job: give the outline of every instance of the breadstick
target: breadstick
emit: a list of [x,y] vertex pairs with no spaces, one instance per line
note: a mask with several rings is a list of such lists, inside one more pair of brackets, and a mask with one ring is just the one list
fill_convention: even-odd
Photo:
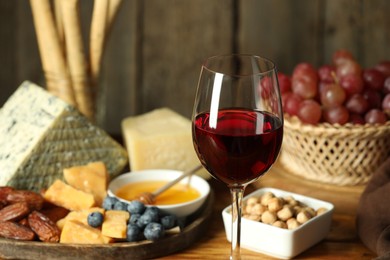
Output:
[[92,121],[94,120],[94,96],[92,92],[89,77],[82,36],[80,19],[79,8],[79,0],[61,0],[61,6],[65,37],[67,60],[74,93],[79,110]]
[[73,91],[65,60],[54,24],[54,18],[52,14],[49,0],[30,0],[34,21],[40,54],[43,68],[46,79],[47,90],[70,104],[76,105]]

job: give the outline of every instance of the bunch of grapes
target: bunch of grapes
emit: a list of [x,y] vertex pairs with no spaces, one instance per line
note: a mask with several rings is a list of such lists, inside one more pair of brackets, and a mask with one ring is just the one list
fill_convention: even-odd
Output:
[[354,58],[352,54],[345,50],[337,50],[332,57],[332,64],[328,65],[324,65],[317,69],[308,63],[300,63],[294,69],[291,77],[279,72],[278,78],[282,95],[283,108],[285,113],[291,116],[297,116],[302,122],[314,125],[321,122],[327,122],[331,124],[338,124],[343,125],[347,123],[358,124],[383,124],[390,119],[390,61],[381,61],[372,68],[363,69]]

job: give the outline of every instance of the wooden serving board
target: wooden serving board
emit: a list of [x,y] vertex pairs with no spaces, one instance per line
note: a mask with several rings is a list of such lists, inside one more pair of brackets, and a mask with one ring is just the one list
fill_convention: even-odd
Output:
[[164,238],[156,242],[144,241],[133,243],[127,242],[104,245],[65,244],[53,243],[47,243],[31,241],[21,241],[6,239],[0,239],[0,259],[91,259],[95,260],[102,259],[150,259],[165,256],[184,249],[190,246],[195,242],[202,237],[203,233],[207,230],[210,220],[214,203],[214,192],[211,190],[210,194],[203,207],[188,220],[188,224],[183,228],[182,232],[176,234],[168,235]]

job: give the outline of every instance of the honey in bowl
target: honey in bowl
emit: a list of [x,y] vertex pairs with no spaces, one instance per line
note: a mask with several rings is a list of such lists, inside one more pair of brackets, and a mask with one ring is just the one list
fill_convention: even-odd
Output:
[[[164,192],[157,196],[154,205],[168,205],[184,203],[194,200],[200,197],[200,193],[195,189],[189,185],[181,183],[178,183],[173,186]],[[127,200],[132,200],[140,194],[144,192],[153,192],[163,186],[168,182],[165,181],[142,181],[140,182],[130,183],[123,186],[116,191],[116,195],[121,198]]]

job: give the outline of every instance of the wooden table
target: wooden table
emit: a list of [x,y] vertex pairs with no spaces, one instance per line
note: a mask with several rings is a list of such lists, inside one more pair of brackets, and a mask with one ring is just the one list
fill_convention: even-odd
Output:
[[[331,229],[327,237],[322,241],[296,257],[295,259],[336,259],[340,260],[347,259],[372,259],[376,257],[376,254],[369,250],[358,238],[355,225],[356,210],[359,200],[360,195],[365,186],[345,187],[324,184],[308,181],[298,177],[287,174],[285,170],[277,164],[268,173],[257,182],[248,187],[245,193],[246,195],[257,188],[264,187],[271,187],[301,194],[334,203],[335,209],[333,216]],[[190,247],[173,255],[162,258],[163,259],[228,259],[230,251],[230,245],[226,238],[221,215],[223,208],[230,204],[230,194],[226,186],[212,179],[210,183],[215,193],[215,205],[213,215],[208,230],[204,233],[204,237]],[[273,257],[242,249],[242,259],[274,259]]]

